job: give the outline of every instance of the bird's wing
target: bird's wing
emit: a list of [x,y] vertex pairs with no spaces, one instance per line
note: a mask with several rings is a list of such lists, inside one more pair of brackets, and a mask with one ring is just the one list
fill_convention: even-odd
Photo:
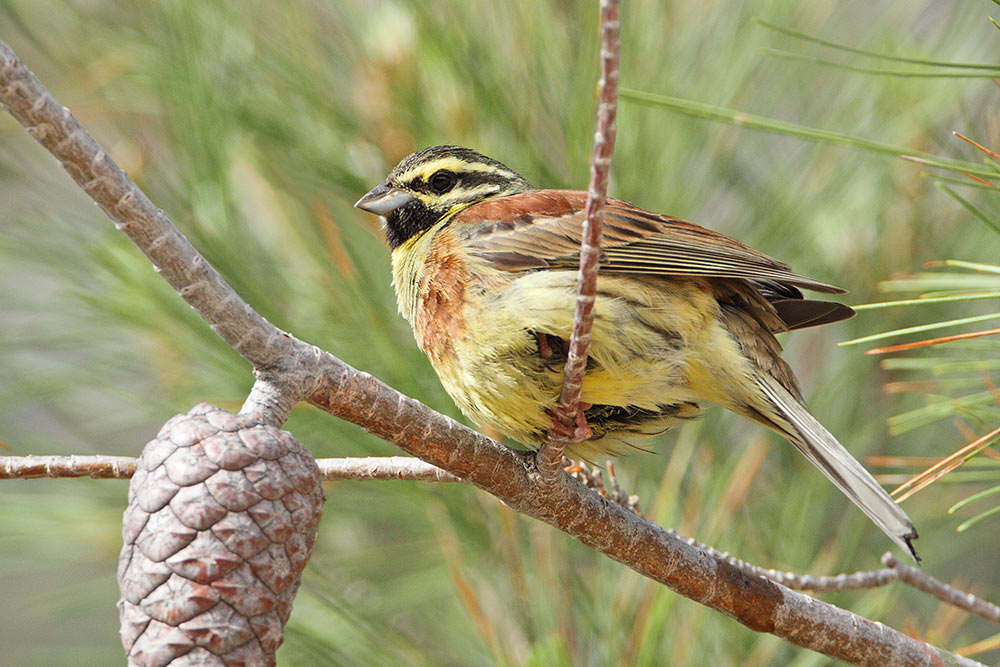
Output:
[[[600,271],[677,276],[686,275],[744,279],[753,282],[769,300],[794,302],[807,303],[795,287],[830,293],[843,293],[842,289],[792,272],[788,266],[731,238],[685,221],[648,212],[622,201],[609,199],[602,215],[603,233]],[[535,190],[524,193],[480,202],[458,213],[452,220],[452,231],[472,254],[488,261],[498,269],[510,271],[541,269],[572,269],[578,266],[586,193],[580,191]],[[854,312],[838,303],[839,308],[809,307],[805,312],[795,305],[779,305],[799,327],[850,317]]]

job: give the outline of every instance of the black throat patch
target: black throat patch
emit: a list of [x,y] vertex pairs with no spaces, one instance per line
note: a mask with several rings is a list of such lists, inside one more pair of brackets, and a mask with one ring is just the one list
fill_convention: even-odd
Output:
[[414,199],[403,206],[391,212],[386,218],[385,236],[390,250],[394,250],[409,239],[433,226],[444,212],[431,209],[419,200]]

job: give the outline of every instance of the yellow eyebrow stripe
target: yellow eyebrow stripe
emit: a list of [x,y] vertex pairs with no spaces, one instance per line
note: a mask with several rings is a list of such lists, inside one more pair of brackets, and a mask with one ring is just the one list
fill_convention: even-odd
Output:
[[426,182],[434,173],[442,169],[455,172],[494,172],[500,174],[511,174],[492,165],[468,162],[452,156],[437,159],[420,165],[416,168],[407,172],[402,176],[406,180],[421,180]]

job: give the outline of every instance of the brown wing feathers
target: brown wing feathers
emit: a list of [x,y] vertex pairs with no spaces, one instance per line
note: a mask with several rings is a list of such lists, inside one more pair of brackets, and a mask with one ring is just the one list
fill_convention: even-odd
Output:
[[[601,271],[667,275],[691,275],[745,279],[756,288],[774,307],[788,330],[833,322],[852,316],[854,311],[842,304],[804,299],[796,286],[827,293],[841,293],[842,289],[793,273],[788,266],[733,239],[691,223],[648,212],[621,201],[609,199],[603,217]],[[452,222],[453,233],[466,239],[470,252],[509,272],[548,268],[576,269],[577,265],[586,193],[578,191],[535,190],[528,192],[486,201],[472,206],[458,214]]]

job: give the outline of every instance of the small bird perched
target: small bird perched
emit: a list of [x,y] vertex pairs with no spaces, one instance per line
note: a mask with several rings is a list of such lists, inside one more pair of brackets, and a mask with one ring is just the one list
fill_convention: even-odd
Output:
[[[567,456],[588,457],[626,452],[635,437],[654,435],[700,414],[700,399],[718,404],[783,435],[903,549],[917,559],[911,540],[918,536],[908,517],[863,467],[805,408],[795,377],[781,355],[776,333],[850,318],[855,311],[839,303],[804,299],[799,287],[837,294],[841,289],[791,272],[788,266],[716,232],[609,198],[602,214],[603,235],[591,345],[582,391],[577,433],[586,439],[567,446]],[[586,191],[538,190],[507,166],[469,149],[448,145],[426,148],[403,159],[386,178],[357,202],[356,207],[381,216],[392,255],[393,282],[399,307],[450,396],[469,418],[534,448],[543,444],[553,424],[574,317],[577,275]]]

